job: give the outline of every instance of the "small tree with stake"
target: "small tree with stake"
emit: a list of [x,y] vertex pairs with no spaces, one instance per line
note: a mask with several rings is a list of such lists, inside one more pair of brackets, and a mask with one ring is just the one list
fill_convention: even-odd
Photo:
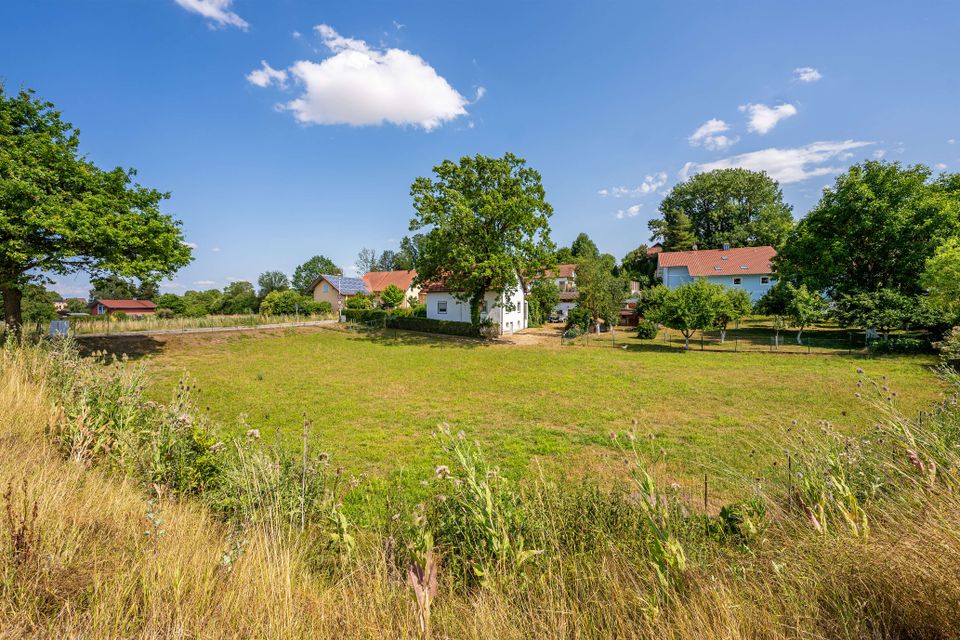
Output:
[[730,322],[738,322],[744,317],[750,314],[753,308],[752,300],[748,292],[742,289],[725,288],[718,293],[717,305],[716,326],[721,332],[721,343],[725,342],[727,329]]
[[134,169],[101,170],[79,152],[79,132],[63,120],[51,103],[39,99],[30,91],[24,90],[15,95],[5,93],[0,84],[0,288],[3,294],[5,325],[18,334],[22,324],[22,298],[25,285],[42,279],[40,273],[70,274],[84,270],[94,274],[109,273],[151,281],[170,276],[191,261],[191,250],[184,242],[179,222],[160,212],[160,203],[169,195],[134,183]]
[[716,326],[721,297],[723,293],[723,286],[709,283],[701,278],[672,289],[666,289],[651,297],[657,302],[646,311],[647,318],[681,332],[685,339],[685,349],[689,350],[689,340],[696,331],[704,331]]

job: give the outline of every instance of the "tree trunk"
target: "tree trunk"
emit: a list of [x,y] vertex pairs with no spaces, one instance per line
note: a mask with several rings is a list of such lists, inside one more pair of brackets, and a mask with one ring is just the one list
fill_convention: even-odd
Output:
[[803,327],[801,326],[798,331],[797,333],[796,340],[798,345],[802,344],[801,336],[803,331]]
[[16,335],[20,334],[22,326],[22,311],[21,307],[22,297],[22,293],[19,288],[5,287],[2,290],[3,295],[4,317],[5,323],[7,330],[11,331]]
[[721,339],[721,344],[724,344],[727,330],[726,327],[722,327],[720,331]]
[[685,350],[689,350],[689,341],[692,334],[692,332],[690,333],[684,332],[683,334],[685,338]]
[[476,326],[479,325],[481,321],[480,316],[482,305],[486,291],[482,290],[477,292],[471,297],[470,302],[471,323]]

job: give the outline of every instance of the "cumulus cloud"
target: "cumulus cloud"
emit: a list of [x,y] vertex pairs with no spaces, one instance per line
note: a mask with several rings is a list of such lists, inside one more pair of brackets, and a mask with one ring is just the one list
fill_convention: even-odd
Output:
[[649,194],[654,193],[665,185],[667,180],[667,174],[664,172],[660,172],[654,175],[647,175],[641,184],[636,187],[616,186],[609,188],[600,189],[597,194],[603,197],[609,197],[620,198],[625,197],[630,198],[634,198]]
[[784,104],[772,107],[762,104],[747,104],[739,107],[739,111],[747,113],[748,117],[748,130],[762,135],[767,133],[771,130],[782,120],[793,116],[797,114],[797,108],[790,104]]
[[952,138],[951,138],[947,140],[947,143],[952,145],[956,143],[956,139]]
[[260,69],[252,71],[246,76],[247,81],[256,86],[263,88],[275,83],[282,88],[285,87],[288,75],[285,70],[278,70],[273,68],[264,60],[262,60]]
[[875,159],[879,160],[883,158],[886,154],[886,151],[882,149],[878,149],[874,151],[873,150],[872,157]]
[[794,79],[799,82],[810,83],[818,81],[822,78],[822,74],[817,69],[810,67],[802,67],[794,69]]
[[237,14],[231,10],[232,0],[174,0],[178,5],[191,12],[196,13],[206,18],[211,26],[219,28],[233,26],[244,30],[248,30],[249,24]]
[[837,173],[843,170],[843,167],[826,165],[829,161],[839,159],[843,154],[874,143],[863,141],[846,140],[815,142],[804,146],[793,148],[770,148],[737,155],[707,163],[686,163],[680,173],[683,179],[694,173],[711,171],[716,169],[741,168],[757,171],[764,171],[772,178],[783,184],[799,182],[809,178]]
[[942,171],[947,169],[947,165],[944,163],[940,162],[935,164],[934,168],[939,171]]
[[199,281],[194,281],[193,284],[197,286],[212,286],[216,284],[216,281],[210,280],[197,280]]
[[196,249],[198,245],[197,244],[193,242],[183,241],[182,243],[183,245],[188,247],[191,249]]
[[210,250],[213,252],[219,252],[221,251],[220,247],[214,247]]
[[638,215],[642,206],[643,205],[638,204],[625,208],[627,209],[620,209],[614,214],[617,219],[631,218]]
[[[274,70],[267,65],[247,76],[248,81],[258,86],[265,86],[280,79],[268,72],[288,74],[304,89],[300,96],[282,105],[281,109],[290,111],[299,122],[307,124],[346,124],[356,126],[389,124],[418,126],[428,131],[467,113],[465,108],[469,101],[457,91],[422,58],[408,51],[392,48],[380,49],[368,45],[365,41],[341,36],[329,25],[318,25],[314,30],[332,55],[319,62],[301,59],[284,71]],[[477,98],[482,97],[486,90],[477,89]]]
[[703,146],[709,150],[724,150],[739,141],[739,137],[730,137],[726,135],[721,135],[723,132],[728,131],[730,127],[725,121],[715,118],[707,121],[688,137],[688,141],[691,146]]

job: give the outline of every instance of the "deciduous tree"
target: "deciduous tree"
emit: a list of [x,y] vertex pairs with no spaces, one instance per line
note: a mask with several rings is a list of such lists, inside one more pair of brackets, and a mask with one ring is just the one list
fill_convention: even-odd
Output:
[[704,331],[716,326],[723,289],[721,285],[710,283],[703,279],[697,279],[672,289],[658,286],[659,291],[650,297],[657,303],[646,310],[647,318],[681,332],[685,339],[685,349],[689,349],[689,340],[696,331]]
[[191,249],[185,245],[179,222],[160,212],[160,204],[169,195],[137,184],[134,169],[102,170],[79,152],[79,134],[50,103],[37,98],[30,90],[8,95],[0,85],[0,287],[3,291],[5,324],[16,332],[22,323],[22,299],[24,286],[48,273],[64,275],[86,270],[93,274],[108,273],[154,281],[171,276],[191,260]]
[[479,325],[482,302],[487,291],[503,291],[509,296],[524,284],[524,278],[552,266],[555,248],[550,239],[549,219],[553,209],[546,200],[540,174],[515,155],[508,153],[504,157],[464,156],[458,163],[448,160],[433,168],[435,178],[420,177],[412,184],[411,193],[417,214],[411,221],[410,230],[426,230],[420,249],[417,280],[420,284],[444,280],[459,299],[469,302],[472,322]]
[[310,287],[317,278],[322,274],[341,275],[342,271],[334,262],[327,257],[322,255],[315,255],[295,269],[292,279],[292,287],[301,293],[307,294]]
[[290,283],[286,275],[279,271],[268,271],[261,274],[258,279],[258,283],[259,289],[258,294],[261,300],[265,299],[268,294],[274,291],[282,291],[290,288]]
[[394,284],[390,284],[381,292],[380,299],[383,307],[388,309],[398,307],[404,302],[405,291]]
[[618,321],[623,304],[629,292],[628,281],[623,277],[615,275],[611,272],[606,261],[596,258],[578,261],[576,273],[577,306],[588,310],[594,323],[598,328],[601,321],[614,325]]

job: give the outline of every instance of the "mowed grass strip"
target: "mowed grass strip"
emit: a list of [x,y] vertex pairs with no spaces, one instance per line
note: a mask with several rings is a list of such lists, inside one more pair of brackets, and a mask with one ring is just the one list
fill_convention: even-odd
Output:
[[601,348],[498,345],[405,332],[356,333],[337,330],[291,331],[168,342],[166,348],[151,359],[157,400],[167,400],[184,374],[202,390],[198,401],[227,434],[252,427],[288,446],[300,446],[303,415],[313,420],[311,447],[330,453],[333,461],[352,473],[383,479],[402,477],[401,484],[411,486],[431,473],[440,460],[430,432],[442,422],[478,441],[490,460],[511,476],[520,477],[533,464],[569,478],[598,477],[601,481],[624,476],[618,446],[608,434],[634,430],[659,471],[686,487],[698,487],[705,472],[719,491],[742,486],[783,458],[784,433],[793,420],[810,425],[823,418],[843,432],[867,427],[873,409],[855,396],[857,380],[867,375],[896,391],[895,405],[909,416],[943,394],[943,387],[933,372],[934,358],[918,356],[873,358],[806,355],[635,351]]

